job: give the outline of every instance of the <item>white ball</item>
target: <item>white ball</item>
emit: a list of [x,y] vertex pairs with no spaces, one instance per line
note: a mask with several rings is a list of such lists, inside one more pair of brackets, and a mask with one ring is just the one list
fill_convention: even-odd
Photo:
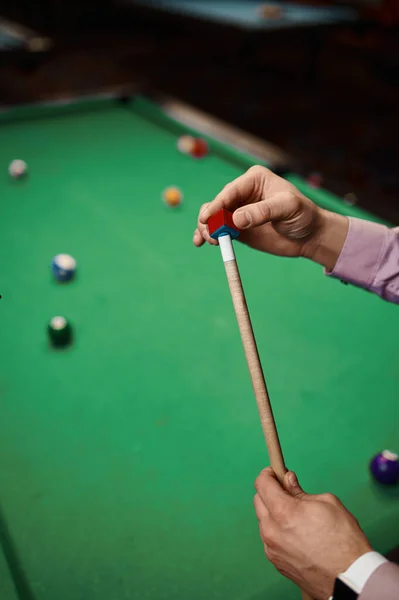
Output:
[[9,173],[11,177],[16,178],[20,178],[27,174],[27,165],[25,161],[17,159],[18,160],[13,160],[9,166]]
[[195,142],[195,140],[193,136],[187,135],[183,135],[179,137],[177,145],[179,151],[184,154],[190,154],[194,146]]

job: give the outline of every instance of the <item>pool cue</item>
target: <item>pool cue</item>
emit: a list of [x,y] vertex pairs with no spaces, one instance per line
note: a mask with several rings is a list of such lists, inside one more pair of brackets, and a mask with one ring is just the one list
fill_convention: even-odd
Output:
[[[282,485],[284,476],[287,471],[284,460],[269,396],[251,322],[232,242],[231,236],[227,234],[219,237],[218,240],[236,315],[248,366],[254,391],[271,466],[278,480]],[[301,590],[303,600],[312,600],[308,594]]]
[[287,471],[284,460],[267,388],[252,326],[232,243],[230,235],[223,235],[218,239],[227,277],[240,332],[254,391],[271,466],[281,484]]

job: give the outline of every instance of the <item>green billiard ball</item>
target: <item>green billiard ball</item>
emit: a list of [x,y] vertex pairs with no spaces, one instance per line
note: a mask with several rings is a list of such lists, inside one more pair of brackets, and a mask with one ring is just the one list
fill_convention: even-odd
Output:
[[50,321],[47,328],[49,337],[51,344],[55,347],[64,347],[69,345],[72,341],[72,328],[70,324],[65,317],[59,316],[54,316]]

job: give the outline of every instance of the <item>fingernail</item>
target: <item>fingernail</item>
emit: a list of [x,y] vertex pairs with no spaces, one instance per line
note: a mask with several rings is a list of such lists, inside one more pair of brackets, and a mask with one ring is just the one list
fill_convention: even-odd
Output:
[[292,472],[291,472],[288,477],[289,481],[291,487],[296,487],[299,485],[298,482],[296,475]]
[[242,229],[244,229],[250,226],[252,222],[251,216],[248,210],[239,210],[234,213],[234,221],[237,226]]

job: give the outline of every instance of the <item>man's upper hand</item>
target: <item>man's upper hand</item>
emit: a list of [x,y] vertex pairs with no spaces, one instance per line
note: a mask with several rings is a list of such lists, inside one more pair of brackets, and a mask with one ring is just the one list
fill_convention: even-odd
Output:
[[201,246],[205,242],[216,245],[216,241],[210,238],[207,226],[208,218],[222,208],[232,211],[234,223],[241,231],[240,240],[251,247],[268,253],[290,257],[304,256],[322,264],[328,269],[332,270],[344,243],[348,227],[348,223],[346,217],[325,211],[317,206],[290,183],[264,167],[254,166],[244,174],[225,186],[212,202],[203,205],[200,210],[196,229],[194,233],[193,242],[196,246]]

